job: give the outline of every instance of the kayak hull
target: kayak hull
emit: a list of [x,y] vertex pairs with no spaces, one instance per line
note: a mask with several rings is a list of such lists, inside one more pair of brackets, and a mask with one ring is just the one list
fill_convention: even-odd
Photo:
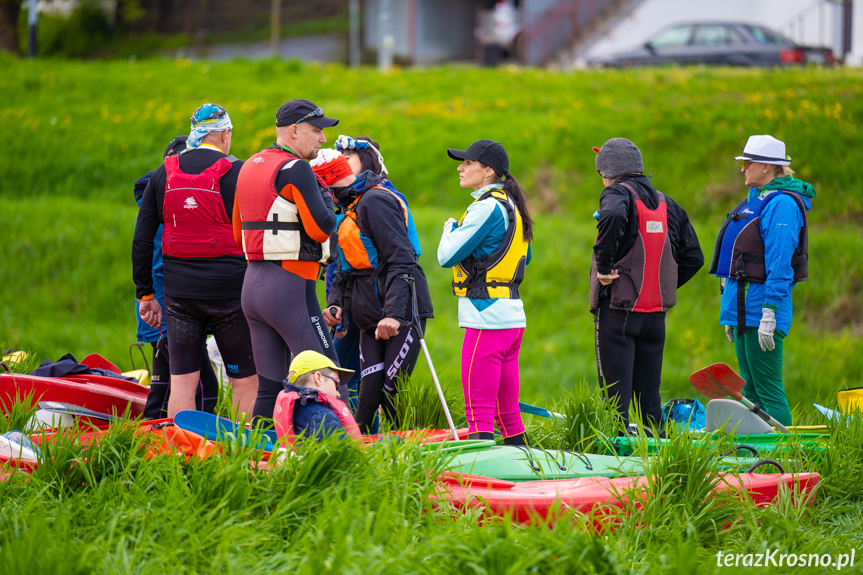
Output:
[[101,413],[122,415],[127,412],[132,417],[142,416],[146,402],[148,388],[137,384],[133,387],[127,386],[133,382],[102,377],[98,382],[79,378],[71,379],[52,378],[8,373],[0,375],[0,411],[8,412],[13,404],[26,400],[35,407],[39,401],[51,401],[74,404]]
[[[614,529],[615,524],[614,513],[626,503],[628,494],[647,485],[648,478],[644,476],[615,478],[601,477],[587,477],[563,480],[543,480],[517,483],[479,476],[447,472],[440,479],[439,485],[433,497],[437,502],[447,504],[459,512],[476,511],[482,517],[507,517],[524,525],[552,525],[566,512],[571,510],[590,517],[596,530]],[[770,504],[784,488],[796,499],[806,498],[810,501],[821,477],[816,473],[799,473],[795,474],[723,474],[713,488],[715,493],[731,489],[748,493],[754,504],[761,506]]]

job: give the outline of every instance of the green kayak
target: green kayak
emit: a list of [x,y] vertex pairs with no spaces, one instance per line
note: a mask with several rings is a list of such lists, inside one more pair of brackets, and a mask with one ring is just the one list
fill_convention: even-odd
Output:
[[[452,445],[440,455],[448,460],[444,467],[449,471],[495,478],[515,482],[521,482],[542,479],[569,479],[594,476],[609,477],[639,476],[644,474],[644,465],[640,458],[611,455],[591,454],[560,450],[547,450],[536,448],[508,446],[496,446],[492,440],[463,446]],[[759,459],[750,457],[724,457],[721,467],[743,471]]]
[[[699,434],[692,441],[715,443],[729,446],[748,446],[755,449],[760,454],[785,449],[794,446],[799,446],[807,449],[824,450],[823,444],[830,434],[820,433],[797,432],[786,434],[731,435],[720,432]],[[622,456],[628,456],[634,453],[641,442],[646,442],[649,453],[654,453],[669,440],[664,439],[644,438],[634,436],[599,439],[597,443],[607,454]]]

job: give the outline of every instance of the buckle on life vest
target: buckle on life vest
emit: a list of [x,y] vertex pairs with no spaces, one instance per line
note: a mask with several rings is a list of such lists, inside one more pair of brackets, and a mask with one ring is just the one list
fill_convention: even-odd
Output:
[[278,218],[278,214],[274,212],[272,220],[258,221],[242,222],[242,230],[247,231],[258,231],[263,230],[268,231],[272,231],[273,235],[277,235],[279,230],[290,231],[296,231],[300,230],[300,222],[280,222]]

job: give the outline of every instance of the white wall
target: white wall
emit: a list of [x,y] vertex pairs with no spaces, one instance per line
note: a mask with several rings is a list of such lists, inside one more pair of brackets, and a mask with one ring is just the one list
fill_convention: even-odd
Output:
[[[608,33],[595,41],[576,56],[583,58],[613,54],[642,44],[660,30],[675,23],[698,20],[715,20],[742,21],[767,26],[801,44],[830,46],[838,54],[841,40],[840,29],[842,6],[826,0],[642,0],[611,27]],[[863,63],[863,0],[856,0],[854,7],[854,41],[848,63],[856,65]]]

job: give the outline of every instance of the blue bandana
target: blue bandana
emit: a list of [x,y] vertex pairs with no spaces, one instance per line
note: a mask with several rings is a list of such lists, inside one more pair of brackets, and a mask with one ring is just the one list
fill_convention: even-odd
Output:
[[233,127],[229,116],[226,110],[221,106],[214,104],[208,103],[199,107],[193,114],[191,118],[191,130],[187,142],[187,149],[194,149],[199,147],[204,136],[211,132],[229,130]]

